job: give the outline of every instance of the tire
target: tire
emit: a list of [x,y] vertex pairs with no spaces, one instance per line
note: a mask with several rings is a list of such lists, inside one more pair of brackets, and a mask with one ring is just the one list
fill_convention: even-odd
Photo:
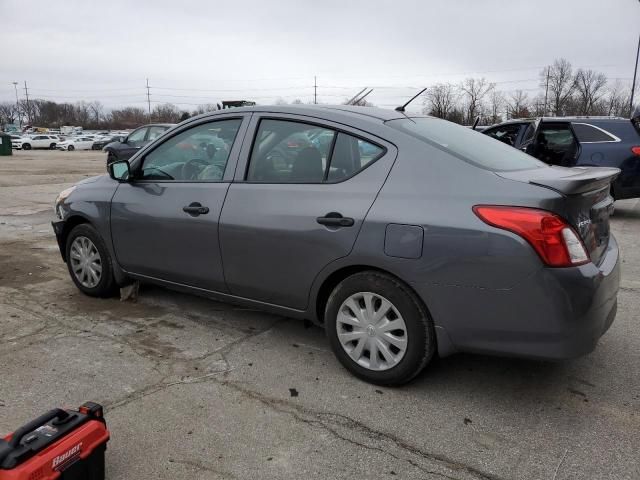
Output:
[[[92,225],[84,223],[73,228],[67,237],[65,251],[67,264],[70,276],[78,289],[86,295],[96,297],[108,297],[114,295],[118,289],[113,273],[112,260],[104,241]],[[95,258],[95,252],[99,256],[87,265],[92,267],[98,278],[90,274],[86,269],[81,266],[82,258]],[[99,273],[96,263],[101,270]]]
[[75,149],[73,145],[69,145],[67,149],[69,151],[73,151]]
[[118,160],[116,156],[113,152],[109,151],[107,155],[107,166],[112,163]]
[[49,149],[54,150],[56,149],[56,145],[55,143],[51,143],[49,147]]
[[23,150],[31,150],[31,148],[32,148],[30,144],[26,143],[27,144],[23,144],[22,147]]
[[[421,301],[410,288],[394,277],[375,271],[365,271],[348,277],[335,287],[327,302],[324,316],[326,331],[331,348],[342,365],[354,375],[370,383],[387,386],[395,386],[409,382],[424,369],[436,352],[435,332],[433,322]],[[360,299],[361,314],[366,316],[365,297],[372,298],[372,311],[378,313],[388,311],[377,323],[360,322],[346,303]],[[358,335],[359,339],[343,347],[342,339],[349,338],[348,334]],[[372,365],[370,346],[378,351],[373,369]],[[347,317],[349,322],[356,320],[357,326],[350,326],[344,322]],[[390,302],[391,309],[385,310],[383,301]],[[390,329],[390,322],[404,327]],[[386,343],[386,356],[379,347]],[[357,362],[352,356],[358,357],[358,347],[362,353]],[[397,347],[402,344],[404,339],[404,349]],[[360,342],[365,342],[365,347],[360,347]],[[394,342],[388,342],[387,338],[393,338]],[[346,349],[351,348],[351,354]]]

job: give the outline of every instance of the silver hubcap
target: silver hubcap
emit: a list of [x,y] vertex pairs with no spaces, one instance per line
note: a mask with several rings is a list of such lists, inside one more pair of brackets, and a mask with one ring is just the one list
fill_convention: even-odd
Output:
[[93,288],[100,282],[102,271],[102,265],[101,258],[97,249],[93,242],[88,237],[80,236],[74,239],[70,249],[70,259],[73,272],[76,278],[84,287]]
[[337,332],[338,338],[345,352],[359,365],[370,370],[381,371],[392,368],[400,362],[406,353],[408,342],[406,325],[400,313],[390,301],[380,295],[369,292],[361,292],[352,295],[343,302],[338,312],[337,323]]

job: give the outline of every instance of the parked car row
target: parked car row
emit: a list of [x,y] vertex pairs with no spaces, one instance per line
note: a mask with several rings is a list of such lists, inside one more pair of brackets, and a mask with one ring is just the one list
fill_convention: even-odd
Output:
[[86,133],[68,136],[64,135],[48,133],[36,133],[34,134],[12,134],[12,148],[19,150],[44,149],[57,149],[70,151],[77,150],[100,150],[109,143],[120,141],[127,136],[123,133],[113,134],[96,134]]
[[475,131],[440,119],[374,108],[315,106],[282,106],[221,111],[187,120],[142,148],[155,126],[144,126],[130,134],[118,152],[132,159],[111,162],[108,175],[89,178],[60,193],[56,201],[54,230],[72,281],[88,296],[109,296],[132,280],[151,282],[315,322],[325,327],[333,353],[351,373],[376,384],[395,385],[410,381],[437,353],[442,357],[457,352],[477,352],[540,358],[570,358],[591,352],[615,318],[620,275],[618,246],[608,226],[613,204],[608,188],[620,172],[617,168],[555,168]]

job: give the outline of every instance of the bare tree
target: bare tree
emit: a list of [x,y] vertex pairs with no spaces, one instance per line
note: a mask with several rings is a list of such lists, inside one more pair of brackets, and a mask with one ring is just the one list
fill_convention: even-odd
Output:
[[541,87],[546,89],[547,75],[548,73],[548,85],[549,99],[548,103],[556,116],[564,115],[564,106],[575,90],[575,79],[573,75],[571,63],[565,59],[556,59],[552,65],[544,69],[541,73]]
[[80,101],[75,104],[75,121],[80,125],[86,125],[90,120],[90,111],[89,104],[84,101]]
[[102,102],[96,100],[88,104],[89,109],[94,118],[95,126],[99,128],[99,126],[104,114]]
[[630,117],[629,107],[630,99],[630,93],[629,88],[624,85],[620,79],[617,79],[608,90],[608,94],[606,98],[606,115]]
[[15,103],[9,102],[2,102],[0,105],[0,128],[4,124],[11,124],[16,122],[18,117],[18,113],[17,108]]
[[587,69],[588,70],[579,69],[575,76],[575,83],[579,101],[579,113],[585,115],[598,113],[594,111],[596,104],[600,98],[604,95],[607,82],[606,76],[602,73]]
[[164,104],[160,104],[155,106],[152,112],[152,119],[158,122],[177,123],[180,119],[182,112],[174,105],[170,103],[166,103]]
[[508,118],[524,118],[530,116],[528,94],[522,90],[516,90],[509,96],[509,100],[507,102],[507,106]]
[[441,118],[448,119],[456,103],[457,97],[454,86],[448,83],[441,83],[429,88],[426,93],[425,106],[425,112],[436,117]]
[[488,82],[484,77],[479,79],[473,78],[468,78],[463,81],[460,87],[466,102],[466,121],[469,123],[473,123],[476,117],[482,113],[483,103],[485,96],[495,88],[495,84]]
[[504,94],[500,91],[496,90],[492,90],[489,95],[490,115],[488,119],[488,123],[493,124],[498,123],[502,121],[502,117],[500,114],[505,104],[505,99]]

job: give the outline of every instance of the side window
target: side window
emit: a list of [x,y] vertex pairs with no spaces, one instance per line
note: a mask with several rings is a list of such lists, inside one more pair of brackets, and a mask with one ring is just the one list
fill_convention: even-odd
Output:
[[380,157],[384,150],[378,146],[344,133],[339,132],[331,159],[329,173],[327,179],[331,182],[337,182],[349,177],[365,167],[370,163]]
[[260,122],[254,143],[246,177],[247,181],[266,183],[311,183],[336,182],[346,179],[380,157],[384,152],[383,148],[361,139],[341,132],[337,132],[331,129],[294,121],[264,119]]
[[166,127],[154,126],[150,127],[149,128],[149,133],[147,139],[149,142],[154,140],[165,132],[167,129]]
[[583,143],[606,142],[616,142],[618,139],[607,132],[590,124],[580,123],[573,123],[573,129],[579,141]]
[[144,141],[148,128],[141,128],[137,130],[136,130],[130,134],[128,138],[127,143],[133,146],[137,146],[141,145]]
[[521,127],[520,124],[510,124],[487,130],[485,133],[489,136],[503,142],[510,146],[514,146]]
[[270,183],[319,183],[324,180],[328,159],[335,134],[333,130],[299,122],[265,119],[260,122],[252,152],[247,175],[247,181]]
[[222,180],[230,152],[243,119],[230,119],[211,122],[193,127],[170,138],[165,141],[146,156],[143,161],[142,170],[139,178],[145,180],[183,181],[194,182],[218,182]]

